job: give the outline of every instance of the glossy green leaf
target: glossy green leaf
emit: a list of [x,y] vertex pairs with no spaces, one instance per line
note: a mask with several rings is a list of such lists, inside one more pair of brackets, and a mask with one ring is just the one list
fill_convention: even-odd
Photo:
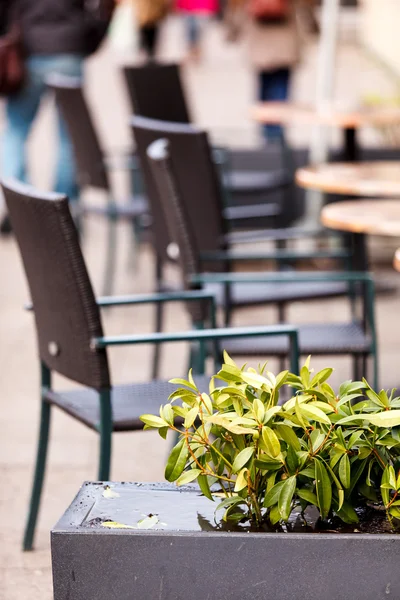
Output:
[[223,352],[223,356],[224,364],[228,364],[234,367],[238,368],[235,362],[234,361],[227,352],[225,349]]
[[253,410],[255,417],[258,422],[258,423],[262,423],[264,419],[265,411],[264,405],[260,400],[256,398],[253,403]]
[[336,422],[336,425],[341,425],[353,423],[359,423],[363,421],[365,421],[369,422],[370,418],[370,415],[366,413],[362,414],[356,414],[347,416],[342,418]]
[[310,437],[311,444],[312,448],[312,452],[315,453],[322,445],[324,441],[326,436],[318,429],[313,429],[315,430],[311,432]]
[[299,406],[301,414],[307,418],[308,420],[326,424],[331,426],[331,422],[328,416],[320,409],[313,405],[313,403],[304,403]]
[[390,467],[388,466],[387,466],[384,471],[382,476],[381,483],[381,490],[382,500],[384,504],[385,507],[387,507],[390,501],[390,476],[389,471]]
[[270,491],[266,494],[263,505],[266,508],[272,507],[278,503],[279,498],[281,490],[286,480],[284,481],[280,481],[274,485]]
[[245,503],[244,499],[239,496],[235,495],[230,497],[226,498],[220,502],[216,508],[215,512],[217,512],[223,509]]
[[147,414],[140,416],[140,420],[147,425],[152,428],[168,427],[168,423],[163,419],[162,418],[155,415]]
[[176,378],[169,380],[169,383],[177,385],[182,385],[189,388],[195,392],[197,392],[198,391],[195,385],[189,381],[179,378]]
[[176,485],[181,486],[187,484],[193,481],[198,478],[199,474],[200,476],[202,472],[200,469],[190,469],[188,470],[183,472],[180,476],[176,481]]
[[394,427],[400,425],[400,410],[390,410],[368,415],[370,423],[376,426],[381,427],[389,428]]
[[171,404],[168,403],[161,407],[160,414],[161,418],[163,418],[169,425],[173,425],[174,423],[174,413]]
[[237,425],[232,425],[231,421],[230,421],[222,416],[218,415],[214,415],[211,417],[207,418],[207,421],[213,424],[220,426],[224,428],[228,431],[235,434],[239,435],[252,434],[254,433],[254,429],[247,428]]
[[254,446],[250,446],[252,447],[247,447],[238,453],[233,463],[232,468],[233,473],[239,472],[249,461],[253,455],[255,450]]
[[267,426],[263,426],[262,431],[262,438],[265,449],[268,454],[274,458],[280,455],[281,449],[279,440],[275,432],[271,428]]
[[296,488],[296,476],[292,476],[285,480],[280,493],[278,501],[278,505],[282,520],[286,522],[288,521],[291,513],[293,496]]
[[[275,430],[278,436],[280,437],[290,446],[296,451],[300,451],[301,447],[300,448],[300,443],[298,438],[292,427],[286,425],[280,424],[275,426]],[[278,408],[280,407],[275,407]]]
[[331,482],[327,471],[323,463],[319,460],[315,460],[315,472],[316,492],[318,501],[318,505],[322,519],[327,519],[330,509],[332,500],[332,491]]
[[239,492],[243,489],[247,487],[247,478],[248,470],[247,468],[243,468],[238,474],[235,485],[234,490],[235,492]]
[[184,421],[184,425],[185,429],[190,429],[193,425],[199,413],[199,408],[200,407],[196,406],[189,410],[189,411],[186,416]]
[[287,452],[286,463],[289,470],[290,474],[295,474],[297,469],[298,469],[299,464],[299,460],[296,451],[290,446],[289,445]]
[[214,499],[211,492],[209,483],[208,478],[206,475],[199,475],[197,481],[201,491],[205,497],[212,501],[214,500]]
[[280,511],[278,505],[272,507],[269,517],[272,525],[274,525],[280,521],[281,519]]
[[347,454],[344,454],[339,463],[339,476],[340,480],[343,485],[343,487],[347,489],[350,487],[350,483],[351,471],[350,462],[349,458]]
[[310,479],[315,479],[315,466],[314,468],[310,466],[303,469],[299,472],[299,475],[302,475]]
[[254,463],[255,467],[263,471],[274,471],[279,470],[282,466],[282,462],[276,459],[272,459],[270,456],[261,454],[255,459]]
[[176,481],[182,473],[185,467],[186,463],[189,453],[186,443],[185,439],[183,439],[173,448],[168,459],[165,471],[165,477],[167,481],[172,482]]
[[263,423],[266,425],[276,414],[280,412],[281,408],[280,406],[273,406],[265,412],[263,420]]
[[311,490],[304,488],[299,488],[301,489],[297,489],[296,494],[298,497],[313,505],[318,506],[318,500],[316,494],[311,491]]
[[325,368],[317,373],[313,378],[311,381],[310,386],[311,388],[316,386],[317,384],[321,384],[325,382],[330,377],[333,372],[333,368]]
[[357,514],[352,506],[347,502],[343,502],[342,507],[338,511],[337,509],[336,513],[343,522],[350,524],[354,524],[358,523],[359,519]]

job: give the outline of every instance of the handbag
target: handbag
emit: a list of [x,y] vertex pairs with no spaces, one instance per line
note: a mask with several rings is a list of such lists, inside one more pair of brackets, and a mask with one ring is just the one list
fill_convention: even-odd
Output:
[[251,17],[257,20],[268,22],[284,21],[288,19],[290,14],[290,0],[249,0],[248,7],[248,12]]
[[21,33],[18,25],[14,24],[8,33],[0,37],[0,95],[5,96],[9,96],[18,92],[21,88],[25,79],[25,71],[22,53]]

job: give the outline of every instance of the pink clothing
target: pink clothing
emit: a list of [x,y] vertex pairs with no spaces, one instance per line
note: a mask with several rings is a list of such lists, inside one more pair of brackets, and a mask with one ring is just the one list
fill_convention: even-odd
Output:
[[187,12],[191,12],[207,14],[215,14],[218,10],[218,0],[177,0],[176,5],[177,9],[181,11]]

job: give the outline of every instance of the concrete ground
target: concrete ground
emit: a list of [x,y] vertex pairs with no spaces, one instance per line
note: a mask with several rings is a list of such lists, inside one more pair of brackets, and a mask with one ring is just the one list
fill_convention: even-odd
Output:
[[[48,600],[52,598],[49,531],[72,499],[82,482],[96,477],[98,448],[96,435],[55,410],[50,445],[50,457],[34,553],[21,553],[21,541],[28,503],[38,423],[38,369],[32,316],[21,309],[28,296],[15,241],[0,239],[0,273],[3,284],[0,290],[0,396],[2,400],[0,425],[0,600]],[[209,30],[204,60],[201,65],[188,68],[185,73],[195,113],[200,123],[224,129],[223,135],[245,143],[255,137],[256,131],[248,116],[253,94],[252,76],[241,47],[225,47],[219,27],[213,26]],[[128,146],[130,141],[127,124],[128,108],[117,64],[122,57],[106,49],[88,65],[88,92],[105,146],[109,150]],[[352,104],[365,94],[379,89],[380,93],[391,93],[395,86],[378,67],[360,51],[355,40],[355,20],[344,20],[338,59],[337,99],[341,105]],[[115,435],[112,476],[116,480],[148,481],[163,479],[163,465],[168,449],[155,432]],[[377,309],[382,381],[388,387],[400,381],[398,370],[400,355],[397,326],[399,297],[379,297]],[[119,261],[116,291],[122,294],[152,290],[153,259],[147,246],[133,260],[129,231],[121,224]],[[33,181],[39,186],[48,186],[53,154],[53,122],[50,110],[46,107],[33,132],[30,148]],[[110,353],[114,381],[145,381],[149,374],[150,348],[130,349],[124,348]],[[123,308],[110,311],[104,316],[106,332],[122,333],[151,331],[152,313],[148,306],[135,309]],[[87,223],[84,248],[95,285],[100,281],[104,242],[104,226],[94,219]],[[305,49],[304,61],[296,76],[292,95],[303,101],[312,102],[316,60],[316,43],[310,39]],[[347,310],[341,300],[319,304],[296,304],[290,311],[291,320],[341,319]],[[181,345],[164,350],[163,373],[166,377],[182,375],[185,367],[185,347]],[[181,45],[180,23],[172,19],[165,31],[165,55],[179,58]],[[256,324],[273,323],[273,312],[258,308],[242,314],[236,322]],[[329,364],[336,368],[335,381],[350,377],[350,365],[346,359],[314,360],[315,367]],[[188,323],[182,306],[174,305],[168,309],[168,330],[185,328]],[[294,142],[307,143],[310,131],[302,129],[291,132]],[[116,188],[122,196],[127,183],[122,176],[115,179]],[[363,139],[369,142],[379,142],[376,132],[366,131]],[[388,268],[386,274],[397,286],[400,278]],[[231,134],[234,127],[239,133]]]

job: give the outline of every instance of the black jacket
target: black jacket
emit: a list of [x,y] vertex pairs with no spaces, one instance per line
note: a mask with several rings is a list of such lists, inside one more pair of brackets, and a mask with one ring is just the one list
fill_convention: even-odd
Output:
[[67,53],[87,55],[93,52],[97,49],[106,33],[112,14],[113,0],[0,0],[9,4],[9,13],[20,22],[24,50],[28,55],[37,54],[63,54]]

